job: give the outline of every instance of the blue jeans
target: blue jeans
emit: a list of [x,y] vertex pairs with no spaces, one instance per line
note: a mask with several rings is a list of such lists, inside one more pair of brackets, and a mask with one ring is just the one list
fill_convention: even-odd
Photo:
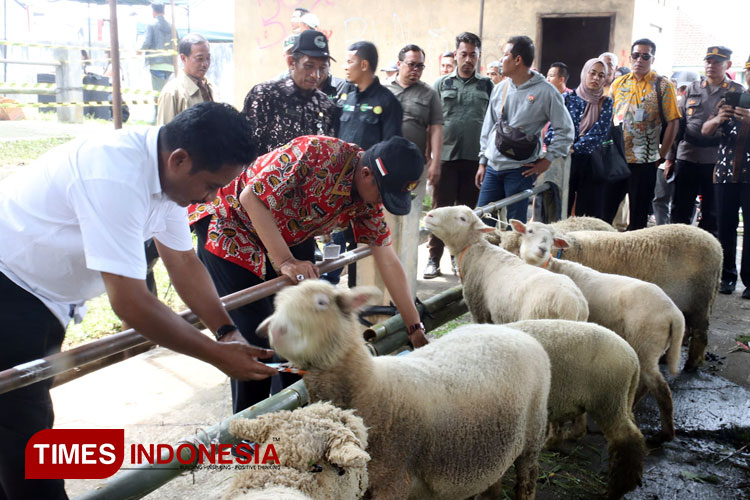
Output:
[[[477,207],[481,207],[533,187],[535,176],[523,177],[522,172],[528,169],[523,167],[514,169],[499,171],[487,166],[477,202]],[[527,219],[528,199],[524,199],[507,207],[507,216],[508,220],[513,219],[519,220],[525,223]],[[496,226],[495,220],[485,219],[485,222],[489,225]]]

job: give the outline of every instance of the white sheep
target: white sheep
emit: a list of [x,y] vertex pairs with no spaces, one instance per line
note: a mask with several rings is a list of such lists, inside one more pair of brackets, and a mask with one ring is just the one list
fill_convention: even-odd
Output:
[[640,362],[641,385],[636,401],[648,391],[652,392],[659,407],[661,419],[661,431],[657,437],[657,441],[674,439],[673,407],[671,391],[658,366],[660,357],[666,352],[669,371],[674,375],[678,374],[681,355],[681,347],[685,324],[683,314],[666,294],[656,285],[627,276],[603,273],[577,263],[552,258],[555,249],[567,249],[568,243],[564,236],[559,236],[551,226],[536,222],[525,224],[517,220],[510,220],[514,230],[521,234],[520,256],[529,264],[545,267],[553,272],[563,274],[571,278],[583,293],[589,304],[589,321],[607,327],[623,337],[634,348]]
[[259,444],[257,450],[264,450],[272,444],[281,469],[263,468],[243,470],[238,474],[230,488],[227,500],[274,499],[304,500],[357,499],[362,498],[368,486],[367,464],[371,457],[365,451],[367,444],[367,433],[363,421],[350,410],[344,410],[327,403],[316,403],[291,411],[280,411],[263,415],[253,419],[236,419],[230,422],[230,432],[241,439]]
[[[597,231],[608,231],[615,232],[617,231],[613,226],[598,218],[586,216],[573,216],[549,224],[559,232],[567,232],[584,230]],[[485,238],[492,244],[500,246],[504,249],[518,255],[520,247],[520,235],[513,231],[505,230],[510,224],[504,223],[505,227],[487,234]]]
[[[527,320],[504,325],[509,328],[518,329],[530,335],[542,344],[550,358],[552,376],[548,406],[552,440],[559,435],[559,428],[569,420],[576,419],[583,434],[586,430],[585,411],[589,414],[600,428],[608,444],[609,467],[608,480],[608,498],[618,498],[640,485],[644,458],[646,450],[643,436],[634,423],[632,409],[639,379],[639,364],[637,356],[632,347],[615,333],[599,325],[565,320]],[[552,447],[558,443],[548,441],[547,446]]]
[[259,334],[267,333],[275,351],[298,367],[308,371],[303,378],[312,400],[327,400],[338,406],[355,409],[368,427],[370,496],[374,499],[461,499],[480,494],[480,498],[497,498],[501,493],[501,477],[511,464],[516,464],[516,499],[534,499],[539,453],[545,440],[550,376],[549,358],[538,341],[521,332],[493,324],[491,333],[474,326],[464,327],[405,356],[386,356],[374,358],[368,352],[358,326],[356,313],[379,291],[370,288],[338,289],[325,281],[305,280],[300,285],[282,290],[275,298],[275,313],[260,325]]
[[[570,246],[561,253],[561,259],[580,263],[601,272],[628,276],[655,284],[663,290],[683,313],[686,326],[686,336],[691,340],[684,370],[693,371],[704,362],[710,316],[718,289],[722,266],[722,251],[719,242],[709,233],[696,227],[682,224],[668,224],[623,233],[599,231],[579,231],[564,233]],[[512,247],[514,240],[504,238],[500,246],[518,254]]]
[[424,219],[425,226],[444,242],[452,255],[456,256],[457,265],[463,286],[463,296],[475,322],[500,324],[525,319],[552,319],[556,318],[585,321],[588,316],[588,306],[583,295],[569,278],[553,274],[526,264],[518,257],[487,242],[483,236],[495,229],[485,225],[477,215],[467,206],[453,206],[434,209],[427,213]]

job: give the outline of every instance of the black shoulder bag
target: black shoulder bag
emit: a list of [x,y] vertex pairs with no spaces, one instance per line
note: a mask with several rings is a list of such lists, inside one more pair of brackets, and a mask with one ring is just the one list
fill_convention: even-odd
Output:
[[498,115],[498,120],[495,126],[495,146],[502,155],[513,160],[520,161],[530,158],[534,153],[538,145],[538,136],[528,136],[522,129],[512,127],[505,122],[502,114],[510,82],[506,82]]

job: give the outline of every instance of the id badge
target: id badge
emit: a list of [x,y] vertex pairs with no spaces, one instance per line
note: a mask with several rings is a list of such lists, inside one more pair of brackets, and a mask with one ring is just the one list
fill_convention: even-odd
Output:
[[634,117],[634,121],[639,122],[643,121],[644,119],[644,109],[642,108],[638,108],[635,113]]

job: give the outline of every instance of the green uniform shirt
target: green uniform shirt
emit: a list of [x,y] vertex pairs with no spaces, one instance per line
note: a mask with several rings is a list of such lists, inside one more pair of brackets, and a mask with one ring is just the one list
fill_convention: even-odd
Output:
[[405,88],[400,85],[396,79],[386,86],[398,99],[403,109],[403,120],[402,124],[403,134],[405,138],[415,143],[422,153],[425,153],[428,139],[427,134],[427,128],[431,125],[438,125],[443,124],[443,114],[439,97],[432,87],[420,81]]
[[444,122],[443,137],[442,161],[465,160],[478,161],[480,146],[480,137],[485,114],[494,85],[490,79],[476,74],[465,81],[459,77],[456,69],[452,73],[443,76],[435,82],[434,87],[439,94],[442,105]]

